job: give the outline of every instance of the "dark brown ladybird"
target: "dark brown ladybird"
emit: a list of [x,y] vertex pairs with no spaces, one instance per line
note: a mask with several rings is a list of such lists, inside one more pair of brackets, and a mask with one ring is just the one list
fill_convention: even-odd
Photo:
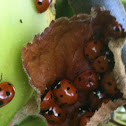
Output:
[[88,121],[89,123],[90,119],[94,114],[94,112],[87,112],[83,114],[80,120],[80,126],[85,126],[87,123]]
[[99,105],[100,103],[101,105],[102,100],[105,99],[105,95],[99,90],[95,89],[97,90],[92,91],[89,96],[90,105],[92,110],[94,110],[98,109]]
[[105,91],[108,95],[115,95],[117,92],[116,86],[116,82],[114,78],[110,73],[106,73],[103,77],[101,84],[103,85],[101,85]]
[[87,71],[82,73],[78,75],[74,81],[74,84],[77,89],[82,90],[89,91],[95,88],[97,88],[98,84],[98,80],[99,76],[98,75],[95,71],[91,70],[89,70]]
[[93,66],[96,71],[96,72],[101,73],[102,73],[106,72],[110,70],[109,59],[108,60],[105,56],[101,56],[99,57],[94,61]]
[[88,60],[89,59],[90,61],[94,60],[99,56],[100,56],[102,48],[102,44],[101,41],[97,40],[91,40],[93,41],[89,41],[84,48],[84,53]]

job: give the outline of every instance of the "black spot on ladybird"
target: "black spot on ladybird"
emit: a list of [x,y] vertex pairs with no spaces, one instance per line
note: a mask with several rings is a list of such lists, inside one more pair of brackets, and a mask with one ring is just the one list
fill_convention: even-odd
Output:
[[89,83],[92,82],[91,78],[90,80],[89,78]]
[[61,117],[61,113],[58,113],[58,117]]
[[98,61],[99,65],[101,62],[99,59]]
[[97,41],[95,39],[94,44],[97,44]]
[[81,81],[81,77],[78,77],[78,81]]
[[0,101],[0,105],[3,105],[3,101],[1,99]]
[[50,117],[53,113],[52,110],[50,111],[48,111],[48,115],[50,115]]
[[76,92],[77,93],[78,93],[77,89]]
[[86,54],[86,57],[90,56],[88,55],[90,54]]
[[115,30],[117,32],[119,32],[120,31],[118,27],[116,27]]
[[41,3],[39,0],[38,5],[42,5],[42,1]]
[[52,93],[51,95],[50,95],[52,99],[53,97]]
[[60,95],[61,99],[63,96],[64,95]]
[[69,83],[70,84],[71,84],[70,80]]
[[67,90],[70,90],[70,87],[67,87]]
[[12,86],[10,85],[12,84],[8,83],[9,86]]
[[6,94],[8,97],[10,94],[10,92],[7,91]]
[[55,87],[58,89],[62,86],[59,84]]
[[2,90],[0,87],[0,92]]
[[112,83],[111,82],[107,82],[108,85],[111,86],[112,86]]

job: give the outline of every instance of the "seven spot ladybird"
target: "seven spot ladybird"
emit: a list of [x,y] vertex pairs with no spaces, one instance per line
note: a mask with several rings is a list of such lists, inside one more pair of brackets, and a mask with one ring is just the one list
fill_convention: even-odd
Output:
[[99,77],[98,74],[94,71],[93,70],[89,70],[87,71],[82,73],[78,75],[74,81],[74,84],[77,89],[82,90],[88,91],[94,89],[95,87],[96,89],[98,85],[98,81]]
[[38,12],[41,13],[46,11],[49,7],[52,1],[53,0],[35,0],[35,5],[36,7]]
[[108,98],[104,98],[106,99],[103,99],[101,103],[100,103],[98,107],[99,108],[103,105],[101,104],[106,104],[110,101],[112,100]]
[[110,73],[106,73],[103,77],[102,82],[102,86],[105,91],[106,94],[111,95],[111,96],[116,94],[117,92],[116,86],[116,82],[114,78]]
[[99,104],[101,104],[102,100],[105,99],[105,94],[104,94],[99,90],[95,89],[91,92],[90,93],[89,98],[91,109],[94,110],[98,109]]
[[110,25],[106,26],[106,31],[104,35],[110,37],[110,38],[113,37],[118,38],[122,36],[123,36],[124,32],[124,28],[123,30],[122,25],[115,21],[116,22],[114,22]]
[[50,109],[48,110],[43,114],[48,121],[48,122],[53,123],[63,123],[61,122],[65,121],[66,117],[66,114],[63,109],[58,106],[57,104],[53,104],[52,107],[48,108]]
[[95,60],[99,55],[100,57],[100,54],[102,49],[102,45],[101,41],[97,40],[91,40],[93,41],[89,41],[86,45],[84,49],[84,53],[88,60],[89,59],[90,61]]
[[110,63],[109,58],[108,60],[105,56],[101,56],[99,57],[94,61],[93,66],[96,71],[97,72],[102,73],[106,72],[110,70],[110,66],[109,61]]
[[0,107],[2,107],[10,102],[13,98],[15,94],[15,90],[12,84],[11,84],[7,82],[4,82],[0,84]]
[[83,114],[80,120],[80,126],[84,126],[88,123],[86,122],[89,122],[91,117],[92,117],[94,113],[92,112],[87,112]]
[[46,110],[50,108],[52,104],[53,106],[54,102],[54,98],[53,94],[51,90],[49,90],[44,96],[44,98],[42,95],[41,100],[41,108],[42,110]]
[[76,102],[78,99],[78,92],[75,87],[70,83],[72,82],[68,82],[70,81],[63,79],[65,80],[61,80],[55,87],[53,91],[55,96],[57,97],[58,101],[62,102],[60,103],[68,104],[72,104],[76,103]]

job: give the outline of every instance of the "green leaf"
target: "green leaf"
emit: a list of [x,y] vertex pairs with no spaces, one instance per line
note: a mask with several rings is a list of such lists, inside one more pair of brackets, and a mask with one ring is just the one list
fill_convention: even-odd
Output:
[[41,14],[37,13],[37,11],[35,7],[34,0],[1,0],[0,3],[0,73],[3,73],[3,80],[0,82],[4,82],[7,81],[13,84],[15,88],[16,91],[14,99],[7,105],[1,108],[0,109],[0,126],[8,126],[8,125],[18,110],[22,108],[22,107],[29,99],[32,95],[33,93],[33,89],[29,86],[28,82],[28,78],[25,73],[22,66],[21,55],[21,50],[22,48],[26,43],[31,41],[35,34],[40,33],[47,27],[52,19],[54,19],[54,16],[50,10],[46,11],[46,12]]
[[63,17],[69,17],[73,16],[73,12],[70,6],[69,5],[67,0],[56,0],[56,18]]
[[123,3],[125,10],[126,8],[126,0],[121,0],[121,2]]
[[19,126],[36,126],[37,123],[37,126],[46,126],[46,125],[45,121],[38,117],[28,116],[30,117],[26,118],[27,119],[23,121]]

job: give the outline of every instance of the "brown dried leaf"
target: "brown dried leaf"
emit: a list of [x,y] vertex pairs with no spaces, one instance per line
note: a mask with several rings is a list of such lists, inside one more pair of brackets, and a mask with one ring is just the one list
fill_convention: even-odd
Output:
[[[40,90],[41,94],[43,94],[45,90],[45,88],[53,84],[54,81],[59,78],[66,78],[72,81],[78,73],[79,73],[88,69],[90,69],[90,65],[88,61],[86,59],[83,54],[83,50],[84,42],[88,40],[92,35],[92,31],[88,25],[91,17],[86,15],[78,15],[80,16],[76,16],[71,19],[63,18],[59,19],[54,22],[54,20],[50,25],[50,27],[45,30],[41,35],[37,35],[34,39],[32,43],[28,43],[27,46],[22,49],[22,55],[24,67],[29,75],[31,79],[32,84],[38,89]],[[80,23],[81,19],[85,20]],[[76,19],[76,21],[73,20]],[[88,16],[88,21],[87,19]]]
[[[93,15],[92,16],[84,14],[75,16],[69,19],[67,18],[61,18],[56,20],[52,22],[48,28],[46,28],[44,32],[40,35],[38,34],[33,40],[33,42],[27,44],[27,46],[22,49],[22,55],[23,63],[24,67],[30,78],[30,84],[42,94],[45,92],[45,88],[53,84],[55,80],[61,78],[65,78],[73,81],[76,76],[81,72],[92,68],[90,64],[83,54],[83,49],[85,42],[86,42],[94,38],[96,39],[99,38],[105,42],[107,41],[109,42],[109,46],[114,55],[115,62],[115,66],[113,72],[117,81],[118,87],[124,95],[125,98],[126,90],[126,79],[124,66],[122,62],[121,56],[121,52],[123,45],[125,41],[125,33],[118,37],[114,34],[111,34],[112,30],[109,26],[117,19],[110,15],[109,11],[106,11],[98,9],[94,9]],[[103,104],[101,108],[97,111],[91,119],[87,126],[96,126],[100,122],[107,118],[109,114],[113,111],[118,107],[126,104],[126,100],[118,100],[114,102],[110,102],[107,104]]]

